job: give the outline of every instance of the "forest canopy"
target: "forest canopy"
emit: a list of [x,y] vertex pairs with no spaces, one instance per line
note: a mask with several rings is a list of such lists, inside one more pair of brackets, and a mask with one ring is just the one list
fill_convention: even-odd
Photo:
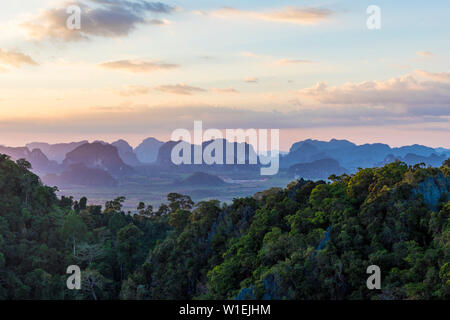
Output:
[[[365,168],[352,175],[332,175],[328,181],[293,181],[285,189],[273,188],[246,198],[236,198],[229,204],[213,200],[194,203],[189,196],[173,193],[167,195],[167,202],[157,209],[148,203],[137,203],[135,215],[123,211],[123,196],[106,202],[104,206],[89,205],[86,198],[57,197],[55,188],[44,186],[38,177],[30,171],[31,165],[25,160],[12,161],[7,155],[0,155],[0,299],[339,299],[450,299],[450,203],[449,199],[450,175],[450,160],[445,161],[440,168],[413,166],[397,161],[378,168]],[[70,265],[78,265],[82,271],[82,290],[68,290],[66,269]],[[366,268],[371,265],[379,266],[382,273],[381,290],[368,290]]]

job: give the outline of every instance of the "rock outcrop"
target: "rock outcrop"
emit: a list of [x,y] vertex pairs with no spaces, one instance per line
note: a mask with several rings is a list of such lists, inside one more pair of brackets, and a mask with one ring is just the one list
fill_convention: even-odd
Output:
[[424,202],[428,205],[431,210],[437,210],[437,207],[440,201],[448,201],[450,192],[450,178],[446,177],[442,174],[434,176],[430,176],[423,181],[419,183],[417,187],[413,189],[413,193],[415,196],[422,195],[424,199]]

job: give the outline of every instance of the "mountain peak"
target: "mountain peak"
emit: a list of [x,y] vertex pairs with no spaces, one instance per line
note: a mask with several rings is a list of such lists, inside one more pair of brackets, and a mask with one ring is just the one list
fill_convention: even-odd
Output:
[[159,150],[160,148],[164,143],[152,137],[151,137],[144,139],[141,144],[134,149],[134,151],[136,154],[139,161],[143,163],[151,163],[155,162],[158,156]]
[[120,158],[127,164],[133,166],[137,166],[141,164],[136,155],[133,149],[129,144],[128,142],[122,139],[120,139],[110,144],[117,148]]

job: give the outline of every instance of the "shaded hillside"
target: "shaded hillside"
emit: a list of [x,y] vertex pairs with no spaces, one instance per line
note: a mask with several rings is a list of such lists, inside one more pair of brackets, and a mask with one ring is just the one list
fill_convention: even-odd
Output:
[[138,160],[142,163],[147,163],[145,164],[154,163],[157,159],[160,147],[164,144],[164,143],[154,138],[148,138],[144,140],[143,140],[140,145],[135,148],[134,151],[137,156]]
[[[107,299],[117,299],[120,293],[121,275],[127,277],[139,265],[143,263],[148,252],[158,240],[164,238],[168,229],[167,216],[150,220],[144,215],[137,215],[134,219],[121,211],[122,198],[106,202],[105,207],[88,205],[86,197],[76,201],[67,197],[57,198],[54,188],[43,186],[38,177],[27,170],[30,165],[22,161],[14,162],[0,153],[0,300],[37,300],[92,299],[96,298]],[[66,290],[67,266],[77,264],[82,268],[84,276],[97,279],[92,289],[83,282],[82,290]]]
[[[431,177],[450,182],[450,160],[441,169],[412,167],[398,161],[381,168],[359,170],[355,175],[336,177],[334,183],[314,182],[302,180],[291,183],[285,190],[275,188],[259,194],[254,198],[236,199],[230,206],[222,206],[216,201],[201,202],[195,209],[181,209],[172,213],[169,220],[175,232],[153,249],[142,270],[138,270],[122,288],[122,293],[125,298],[174,299],[312,299],[338,300],[347,299],[450,299],[450,223],[449,183],[445,189],[422,183]],[[367,290],[367,267],[375,264],[381,268],[383,277],[381,290]],[[439,204],[431,211],[424,199],[424,194],[439,192]],[[139,288],[149,288],[142,293]]]
[[176,186],[191,187],[219,187],[227,185],[222,179],[215,175],[205,173],[201,172],[196,172],[186,178],[185,179],[175,183]]
[[[218,140],[202,142],[202,151],[209,150],[207,154],[211,154],[212,158],[216,157],[221,160],[224,165],[220,164],[214,164],[210,165],[206,163],[202,152],[202,164],[195,164],[195,150],[196,146],[182,141],[180,142],[170,141],[161,146],[156,164],[162,166],[172,167],[175,170],[179,170],[191,172],[212,170],[221,171],[236,170],[240,171],[251,170],[259,170],[259,160],[255,151],[251,145],[247,143],[231,143],[223,139],[218,139]],[[191,161],[190,164],[175,165],[173,162],[171,157],[173,148],[177,146],[179,143],[185,146],[184,150],[190,150],[190,155],[184,155],[182,151],[178,153],[178,157]],[[218,148],[222,147],[223,153],[221,158],[218,153],[216,156],[214,149],[216,147]],[[229,151],[233,149],[233,153],[228,160],[231,164],[227,164],[227,147]],[[256,164],[250,164],[250,159],[256,159]]]
[[406,156],[400,159],[399,160],[411,165],[414,165],[420,163],[424,163],[427,165],[433,166],[437,166],[445,160],[447,159],[447,155],[443,155],[439,156],[435,154],[434,153],[427,157],[409,153]]
[[393,154],[397,156],[403,157],[407,155],[408,154],[413,154],[419,156],[427,157],[430,156],[435,153],[441,152],[437,150],[426,146],[415,144],[415,145],[399,147],[397,148],[392,148]]
[[133,148],[124,140],[119,140],[114,142],[110,144],[116,147],[119,153],[120,158],[122,159],[124,163],[130,166],[137,166],[141,164],[133,150]]
[[297,148],[292,147],[290,152],[286,155],[282,157],[281,166],[288,168],[293,165],[301,163],[307,163],[325,158],[327,157],[327,154],[323,151],[319,149],[319,148],[308,142],[304,142],[296,147]]
[[123,162],[119,155],[117,148],[108,144],[103,144],[99,142],[85,144],[68,153],[63,163],[64,166],[68,167],[71,165],[81,163],[88,167],[102,169],[114,176],[120,176],[128,174],[132,174],[134,170]]
[[302,163],[294,165],[289,168],[288,173],[292,178],[296,178],[313,179],[328,179],[329,176],[333,174],[337,175],[341,175],[345,173],[349,173],[347,170],[339,165],[339,162],[333,159],[322,159],[307,163]]
[[42,178],[43,182],[48,185],[60,187],[75,186],[98,187],[112,187],[117,186],[117,182],[107,171],[97,168],[89,168],[84,165],[80,163],[72,165],[65,171],[58,175],[56,174],[47,175]]

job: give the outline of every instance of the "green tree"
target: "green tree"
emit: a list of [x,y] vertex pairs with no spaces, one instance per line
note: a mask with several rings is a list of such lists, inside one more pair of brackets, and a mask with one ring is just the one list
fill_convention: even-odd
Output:
[[169,202],[169,207],[171,212],[174,212],[179,209],[184,210],[191,210],[194,204],[194,203],[190,197],[186,195],[182,195],[177,193],[172,193],[168,194],[167,198]]
[[140,251],[141,239],[143,233],[138,227],[131,223],[119,230],[117,234],[118,261],[119,261],[121,273],[121,279],[123,279],[125,275],[124,272],[132,272],[134,268],[133,268],[136,258],[136,254]]
[[87,228],[79,214],[75,213],[76,212],[72,212],[67,215],[63,222],[62,228],[61,230],[63,237],[67,240],[71,241],[73,245],[73,256],[76,256],[76,245],[77,241],[81,241],[85,239],[87,232]]

